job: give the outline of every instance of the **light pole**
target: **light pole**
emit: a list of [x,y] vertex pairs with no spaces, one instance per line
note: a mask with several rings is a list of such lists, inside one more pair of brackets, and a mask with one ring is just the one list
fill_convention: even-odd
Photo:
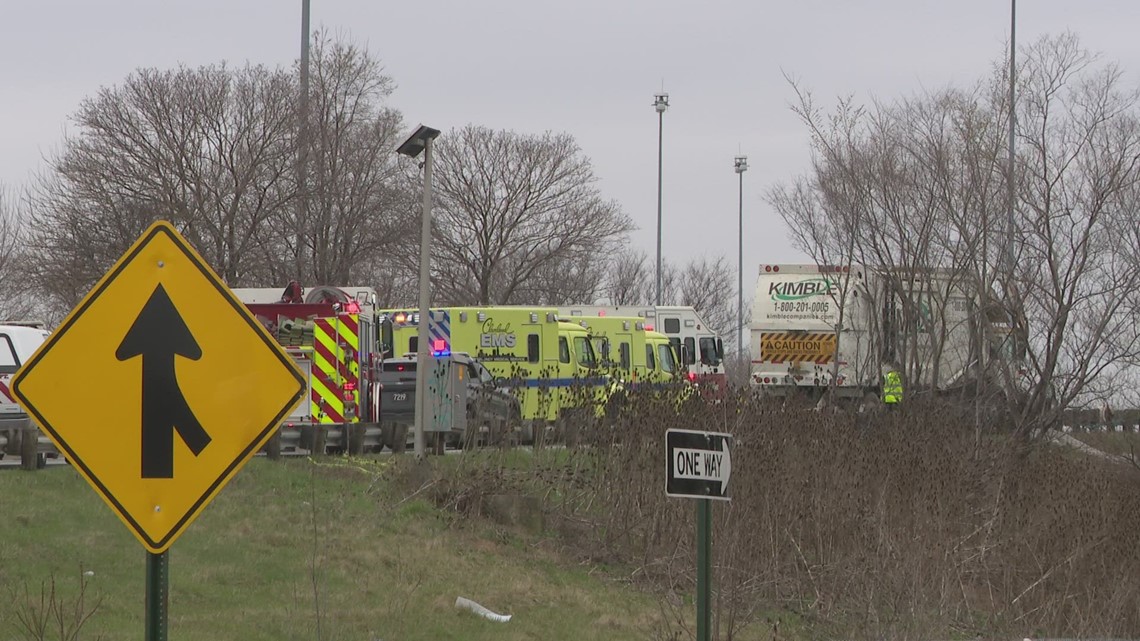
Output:
[[654,106],[659,118],[659,146],[658,169],[657,212],[656,284],[655,305],[662,306],[662,170],[663,150],[662,146],[663,138],[663,114],[669,105],[669,95],[663,92],[655,94]]
[[737,348],[738,354],[743,354],[743,344],[742,340],[743,328],[743,173],[748,169],[747,156],[735,156],[734,168],[739,177],[739,220],[738,251],[738,307],[737,330]]
[[295,277],[299,282],[303,282],[304,267],[304,226],[307,216],[308,193],[307,186],[307,161],[309,145],[309,87],[310,43],[311,38],[310,25],[310,0],[302,0],[300,71],[300,99],[299,103],[296,169],[298,187],[296,237],[297,248],[295,262]]
[[1009,78],[1009,120],[1008,143],[1007,188],[1007,230],[1005,264],[1008,284],[1012,286],[1015,261],[1014,240],[1016,236],[1015,229],[1015,187],[1014,182],[1015,160],[1015,138],[1016,116],[1015,104],[1016,68],[1015,62],[1016,50],[1016,0],[1011,0],[1011,24]]
[[433,140],[440,134],[439,130],[420,125],[412,135],[397,149],[397,153],[413,158],[424,152],[424,178],[420,257],[416,389],[415,401],[414,452],[417,459],[422,460],[425,454],[425,422],[427,418],[427,375],[430,354],[428,342],[430,262],[431,216],[432,155]]

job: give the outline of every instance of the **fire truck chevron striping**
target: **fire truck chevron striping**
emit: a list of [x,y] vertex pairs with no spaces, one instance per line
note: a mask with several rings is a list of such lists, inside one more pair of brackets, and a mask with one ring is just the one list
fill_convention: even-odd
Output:
[[836,338],[834,333],[814,332],[763,332],[761,336],[761,360],[773,363],[796,362],[810,362],[818,364],[825,364],[831,362],[836,348]]
[[358,324],[355,316],[346,314],[328,318],[318,318],[314,320],[313,337],[313,356],[314,372],[311,399],[313,417],[319,417],[320,423],[342,423],[355,419],[359,403],[359,345]]

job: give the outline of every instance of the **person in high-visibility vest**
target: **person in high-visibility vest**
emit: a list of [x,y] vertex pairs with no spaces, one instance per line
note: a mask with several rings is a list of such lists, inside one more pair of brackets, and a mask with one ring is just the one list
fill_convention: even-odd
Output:
[[883,403],[892,408],[897,406],[902,403],[904,391],[902,379],[897,366],[892,363],[885,366],[883,376],[882,393]]

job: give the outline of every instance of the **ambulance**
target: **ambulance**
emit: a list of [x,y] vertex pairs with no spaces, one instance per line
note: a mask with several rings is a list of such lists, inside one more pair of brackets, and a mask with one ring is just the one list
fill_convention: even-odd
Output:
[[680,368],[691,381],[722,392],[727,385],[727,378],[724,362],[723,341],[692,306],[672,306],[634,305],[612,306],[579,305],[559,308],[561,314],[574,320],[580,317],[611,316],[626,317],[638,317],[644,321],[647,329],[664,334],[672,344],[679,357]]
[[684,381],[679,358],[674,345],[665,334],[648,329],[644,318],[609,316],[576,316],[569,319],[585,328],[589,333],[601,367],[609,372],[611,376],[628,384],[632,389],[643,384],[662,386]]
[[[494,375],[497,384],[512,390],[519,402],[521,419],[554,421],[573,408],[590,408],[598,415],[612,390],[610,377],[600,368],[588,331],[581,325],[559,319],[556,308],[535,308],[489,306],[434,308],[428,314],[428,332],[431,354],[439,356],[455,351],[470,354]],[[386,354],[396,356],[418,352],[419,310],[405,308],[378,310],[381,324],[391,323],[391,345],[384,347]]]

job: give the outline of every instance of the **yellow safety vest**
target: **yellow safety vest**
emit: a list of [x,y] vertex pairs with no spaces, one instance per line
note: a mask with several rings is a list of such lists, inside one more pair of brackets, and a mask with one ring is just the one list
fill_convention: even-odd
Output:
[[887,404],[897,404],[902,402],[903,398],[903,387],[901,377],[897,371],[891,371],[884,375],[884,382],[882,391],[883,395],[883,402]]

